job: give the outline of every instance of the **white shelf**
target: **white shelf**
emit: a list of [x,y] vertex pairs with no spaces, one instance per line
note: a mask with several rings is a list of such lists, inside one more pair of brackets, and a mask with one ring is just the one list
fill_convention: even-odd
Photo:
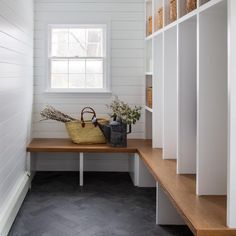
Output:
[[150,76],[154,75],[153,74],[153,72],[145,72],[145,75]]
[[153,111],[153,109],[147,106],[145,106],[145,110],[152,113]]
[[146,42],[147,41],[152,39],[153,35],[153,34],[150,35],[145,38]]
[[199,9],[196,9],[194,10],[189,13],[188,13],[180,18],[178,21],[178,24],[182,22],[189,20],[187,19],[194,17],[192,16],[197,16],[198,10]]
[[211,0],[209,2],[209,0],[204,2],[207,2],[199,6],[199,12],[201,12],[207,10],[212,7],[214,7],[220,3],[223,2],[228,1],[226,0]]

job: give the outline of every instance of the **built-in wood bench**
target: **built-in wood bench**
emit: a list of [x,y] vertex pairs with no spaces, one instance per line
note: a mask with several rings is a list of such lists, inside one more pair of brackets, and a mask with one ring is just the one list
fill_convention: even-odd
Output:
[[195,175],[180,175],[176,174],[176,160],[162,160],[162,149],[153,149],[151,146],[151,142],[147,140],[129,140],[127,148],[113,148],[106,145],[79,145],[71,143],[71,141],[67,139],[35,139],[27,146],[27,151],[32,153],[35,152],[67,152],[90,153],[137,153],[164,191],[193,233],[198,236],[219,236],[223,235],[236,236],[236,229],[229,229],[226,225],[226,196],[196,196],[196,179]]

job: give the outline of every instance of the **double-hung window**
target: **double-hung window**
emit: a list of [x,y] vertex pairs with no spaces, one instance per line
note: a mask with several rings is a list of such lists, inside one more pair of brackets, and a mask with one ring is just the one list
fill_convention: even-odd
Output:
[[54,25],[49,27],[49,51],[48,55],[49,73],[49,77],[48,86],[50,91],[83,92],[109,92],[107,49],[107,29],[106,25],[92,24],[94,25]]

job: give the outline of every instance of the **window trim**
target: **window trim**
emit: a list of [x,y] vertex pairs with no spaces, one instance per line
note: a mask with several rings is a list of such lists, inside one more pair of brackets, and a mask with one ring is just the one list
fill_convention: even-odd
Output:
[[[75,93],[82,93],[80,94],[92,93],[96,94],[97,93],[101,94],[102,93],[111,93],[111,88],[110,65],[110,33],[109,35],[110,29],[109,24],[100,23],[96,24],[93,23],[89,24],[49,24],[47,28],[46,52],[46,88],[44,92],[47,93],[68,93],[66,94]],[[102,57],[104,62],[103,65],[104,74],[103,83],[103,88],[52,88],[51,85],[51,59],[56,59],[56,57],[50,57],[51,53],[51,35],[52,29],[57,28],[79,28],[81,27],[94,28],[98,27],[104,29],[104,39],[103,44],[104,50],[103,50],[105,55]],[[71,57],[73,59],[76,59],[76,57]],[[66,59],[71,58],[69,57],[65,57]],[[90,59],[90,57],[87,58]]]

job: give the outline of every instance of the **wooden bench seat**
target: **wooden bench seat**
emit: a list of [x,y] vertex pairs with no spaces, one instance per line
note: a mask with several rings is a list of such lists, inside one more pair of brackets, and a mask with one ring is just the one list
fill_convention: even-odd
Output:
[[153,149],[151,146],[151,142],[147,140],[129,140],[127,148],[113,148],[103,144],[101,145],[79,145],[71,143],[71,141],[66,139],[34,139],[27,147],[28,152],[85,152],[120,153],[138,153],[140,157],[144,162],[156,180],[161,186],[175,207],[182,216],[186,223],[195,235],[200,236],[219,236],[223,235],[236,236],[236,229],[229,229],[226,225],[226,196],[196,196],[196,179],[195,175],[180,175],[176,174],[176,160],[162,160],[162,149]]

